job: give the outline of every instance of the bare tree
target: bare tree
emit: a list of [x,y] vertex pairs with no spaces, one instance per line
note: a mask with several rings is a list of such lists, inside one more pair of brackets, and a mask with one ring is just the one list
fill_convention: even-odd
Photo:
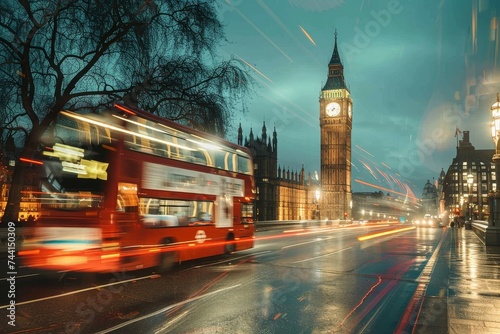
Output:
[[[192,0],[145,0],[141,2],[133,0],[3,0],[0,5],[0,87],[11,87],[11,97],[1,106],[2,116],[10,116],[5,122],[10,136],[18,134],[21,126],[25,133],[19,141],[24,141],[21,156],[30,157],[37,148],[40,137],[62,109],[76,110],[105,108],[112,101],[121,100],[153,112],[221,136],[225,135],[227,123],[236,107],[245,110],[244,97],[250,85],[249,77],[236,59],[219,60],[215,52],[219,42],[224,41],[223,27],[218,19],[214,1]],[[3,221],[16,220],[20,201],[20,192],[22,188],[23,164],[18,163],[14,172],[11,190]]]

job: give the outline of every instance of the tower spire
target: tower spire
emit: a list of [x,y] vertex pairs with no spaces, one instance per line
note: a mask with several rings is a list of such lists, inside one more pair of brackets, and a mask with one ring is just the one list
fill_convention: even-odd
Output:
[[320,136],[321,148],[321,181],[322,191],[319,201],[318,209],[322,216],[331,219],[346,219],[351,216],[351,210],[350,204],[352,200],[351,185],[351,162],[352,104],[352,99],[344,78],[344,69],[339,55],[338,34],[335,29],[333,52],[328,67],[328,75],[327,80],[320,94],[320,126],[321,132]]
[[328,65],[328,75],[327,80],[322,90],[327,90],[344,89],[349,90],[345,82],[344,77],[344,68],[339,54],[337,41],[338,37],[338,33],[336,29],[334,34],[335,38],[334,43],[334,49],[330,61]]
[[335,35],[334,48],[333,53],[331,59],[329,63],[329,66],[334,65],[339,65],[343,68],[342,64],[338,50],[337,41],[338,33],[336,29],[335,30],[334,37]]

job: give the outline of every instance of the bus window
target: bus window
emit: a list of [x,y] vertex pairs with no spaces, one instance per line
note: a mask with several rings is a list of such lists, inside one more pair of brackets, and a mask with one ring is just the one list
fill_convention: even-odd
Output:
[[254,212],[254,207],[253,203],[242,203],[241,208],[241,216],[242,222],[250,223],[253,222]]
[[137,184],[127,183],[118,183],[117,207],[117,211],[128,212],[138,212]]
[[142,197],[139,199],[140,203],[140,212],[142,216],[142,221],[146,227],[190,226],[194,226],[202,224],[213,224],[213,202],[209,201],[193,201],[168,199],[148,198]]
[[[43,193],[41,199],[41,205],[51,209],[72,210],[79,210],[87,208],[95,208],[100,206],[107,179],[109,163],[107,162],[108,156],[108,150],[101,146],[87,145],[80,147],[58,143],[54,143],[53,146],[46,146],[42,153],[44,162],[39,171],[40,186]],[[66,142],[78,141],[71,137],[67,138]]]
[[251,174],[252,172],[251,160],[247,157],[246,157],[239,155],[238,156],[238,172],[247,174]]
[[191,154],[192,158],[192,162],[202,165],[209,165],[209,163],[207,163],[207,158],[209,158],[209,156],[207,152],[205,151],[201,151],[197,150],[199,151],[193,151]]

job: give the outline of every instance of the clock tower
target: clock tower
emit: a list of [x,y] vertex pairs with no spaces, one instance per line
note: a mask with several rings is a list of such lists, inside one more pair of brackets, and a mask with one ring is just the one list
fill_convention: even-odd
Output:
[[333,53],[328,66],[328,75],[326,83],[321,91],[319,100],[320,106],[319,118],[320,124],[321,158],[321,182],[320,211],[321,219],[342,219],[351,218],[352,199],[351,184],[351,143],[352,121],[352,99],[344,78],[344,69],[339,54],[337,44],[337,32],[335,32],[335,41]]

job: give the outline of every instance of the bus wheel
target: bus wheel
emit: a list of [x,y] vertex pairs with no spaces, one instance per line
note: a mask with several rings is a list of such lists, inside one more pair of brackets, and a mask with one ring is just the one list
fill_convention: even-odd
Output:
[[231,241],[234,241],[234,237],[233,235],[229,235],[226,240],[224,252],[226,254],[230,254],[236,251],[236,244],[233,242]]
[[168,252],[163,252],[160,256],[158,267],[158,272],[161,273],[166,273],[170,271],[174,266],[176,261],[176,253],[167,251]]
[[[162,273],[166,273],[170,271],[174,266],[177,258],[177,256],[176,252],[172,251],[165,251],[160,254],[158,265],[158,272]],[[172,243],[171,239],[165,238],[167,239],[162,240],[162,244],[165,245]]]

